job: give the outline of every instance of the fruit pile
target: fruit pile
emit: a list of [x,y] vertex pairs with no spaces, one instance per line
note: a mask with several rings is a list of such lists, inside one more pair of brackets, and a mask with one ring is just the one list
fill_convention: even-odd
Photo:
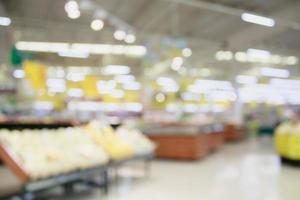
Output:
[[94,121],[85,126],[73,128],[63,128],[55,130],[30,130],[16,131],[0,130],[0,144],[4,146],[10,153],[15,161],[20,164],[31,179],[34,180],[58,175],[78,170],[85,169],[105,164],[112,160],[117,160],[129,158],[138,155],[153,152],[155,147],[153,143],[137,130],[125,127],[121,127],[115,132],[110,126],[98,121]]
[[86,134],[79,128],[66,128],[68,129],[48,130],[34,130],[14,131],[0,130],[0,142],[6,146],[22,166],[31,179],[39,179],[74,171],[88,168],[106,163],[109,161],[109,157],[102,147],[98,145]]
[[113,129],[108,125],[106,125],[97,121],[93,121],[84,127],[85,132],[98,144],[102,146],[108,154],[112,160],[116,160],[125,159],[133,156],[135,152],[134,151],[133,147],[125,142],[119,137],[118,137]]
[[116,133],[122,140],[128,144],[133,147],[135,154],[140,155],[146,154],[154,152],[155,148],[155,146],[153,142],[152,142],[138,130],[127,126],[122,126],[117,129]]
[[275,146],[277,151],[282,157],[293,160],[300,160],[300,123],[295,123],[287,122],[282,124],[276,129],[275,140]]

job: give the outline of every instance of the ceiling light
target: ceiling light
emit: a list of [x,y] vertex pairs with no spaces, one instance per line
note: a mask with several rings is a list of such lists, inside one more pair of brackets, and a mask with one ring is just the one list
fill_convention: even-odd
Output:
[[58,55],[62,57],[78,58],[87,58],[89,57],[89,53],[85,52],[75,51],[60,51],[62,52],[58,52]]
[[272,55],[270,59],[270,63],[275,64],[280,64],[282,61],[282,57],[278,55]]
[[178,71],[181,67],[183,63],[183,58],[181,57],[175,57],[172,62],[171,67],[173,70]]
[[253,14],[247,13],[243,13],[241,16],[242,20],[246,22],[257,24],[265,26],[271,27],[275,26],[275,20],[271,18],[261,16]]
[[165,95],[162,93],[157,93],[159,94],[156,94],[155,99],[157,102],[161,102],[160,103],[165,101],[166,99]]
[[16,47],[18,50],[25,51],[44,52],[51,52],[55,53],[63,51],[67,51],[69,48],[69,44],[67,43],[46,42],[29,42],[21,41],[16,43]]
[[120,65],[108,65],[102,69],[102,73],[105,75],[113,75],[122,74],[120,75],[125,74],[129,74],[130,72],[130,68],[128,66]]
[[230,51],[218,51],[215,56],[217,60],[225,60],[229,61],[230,60],[233,58],[233,53]]
[[125,41],[127,43],[134,43],[136,40],[136,36],[133,34],[128,34],[127,36],[126,34]]
[[298,62],[298,58],[294,56],[290,56],[286,58],[285,59],[285,63],[288,65],[296,65]]
[[247,54],[244,52],[236,52],[235,55],[235,59],[240,62],[247,62]]
[[103,21],[99,19],[96,19],[92,21],[91,24],[91,28],[95,31],[100,31],[104,26],[104,22]]
[[182,51],[182,55],[185,57],[190,57],[192,54],[192,50],[189,48],[184,48]]
[[285,69],[271,68],[266,67],[261,69],[261,75],[271,77],[286,78],[288,78],[290,74],[290,72],[289,71]]
[[24,70],[20,69],[18,69],[13,72],[13,76],[16,78],[19,78],[20,79],[25,77],[25,73]]
[[79,10],[74,10],[72,11],[71,11],[67,13],[69,18],[74,19],[75,19],[79,18],[81,14]]
[[124,40],[126,36],[126,32],[122,30],[116,30],[114,33],[114,38],[117,40]]
[[67,1],[65,5],[65,10],[67,13],[75,10],[79,10],[79,7],[77,2],[73,0],[69,1]]
[[257,49],[256,49],[251,48],[247,50],[247,55],[252,57],[266,59],[270,58],[271,54],[269,51]]
[[9,26],[11,23],[11,19],[7,17],[0,17],[0,26]]
[[137,57],[144,56],[147,52],[147,50],[145,46],[132,45],[124,45],[102,44],[79,43],[68,44],[70,43],[47,42],[38,42],[24,41],[20,41],[16,43],[16,48],[21,51],[45,52],[49,53],[68,52],[68,51],[75,52],[85,52],[91,54],[97,54],[95,55],[103,54],[124,55]]

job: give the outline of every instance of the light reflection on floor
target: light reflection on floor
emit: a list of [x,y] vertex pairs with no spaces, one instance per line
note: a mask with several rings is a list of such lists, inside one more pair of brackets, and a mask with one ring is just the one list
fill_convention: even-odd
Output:
[[300,200],[300,168],[281,166],[279,159],[273,151],[271,139],[264,138],[260,140],[234,144],[228,144],[218,151],[201,161],[193,162],[155,161],[152,165],[151,175],[147,178],[132,179],[127,177],[119,179],[118,183],[111,188],[109,195],[104,195],[96,189],[92,195],[72,197],[71,199],[94,200],[98,199],[111,200]]

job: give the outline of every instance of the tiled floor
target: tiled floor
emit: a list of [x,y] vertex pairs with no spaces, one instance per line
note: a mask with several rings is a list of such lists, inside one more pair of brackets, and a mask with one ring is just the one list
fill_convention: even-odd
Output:
[[118,183],[112,187],[109,195],[103,195],[100,191],[96,190],[92,192],[75,194],[68,198],[64,197],[63,199],[69,199],[92,200],[96,199],[111,200],[300,200],[300,168],[285,166],[281,166],[279,159],[275,154],[272,147],[272,140],[265,138],[258,141],[252,141],[234,144],[228,144],[218,151],[209,156],[203,160],[196,162],[185,162],[155,161],[152,166],[151,176],[148,178],[133,179],[127,178],[120,179]]

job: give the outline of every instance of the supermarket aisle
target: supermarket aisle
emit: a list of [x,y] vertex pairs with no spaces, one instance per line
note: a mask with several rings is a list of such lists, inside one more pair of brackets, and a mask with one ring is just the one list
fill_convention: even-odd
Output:
[[[203,160],[198,162],[181,162],[159,161],[153,163],[151,178],[138,180],[124,179],[120,180],[118,185],[115,186],[104,200],[187,200],[221,200],[299,200],[300,196],[300,169],[286,166],[281,166],[279,160],[272,149],[272,140],[264,138],[263,140],[227,145],[224,148]],[[100,194],[95,191],[92,195],[83,197],[73,198],[71,199],[83,199],[90,200],[99,199]]]

